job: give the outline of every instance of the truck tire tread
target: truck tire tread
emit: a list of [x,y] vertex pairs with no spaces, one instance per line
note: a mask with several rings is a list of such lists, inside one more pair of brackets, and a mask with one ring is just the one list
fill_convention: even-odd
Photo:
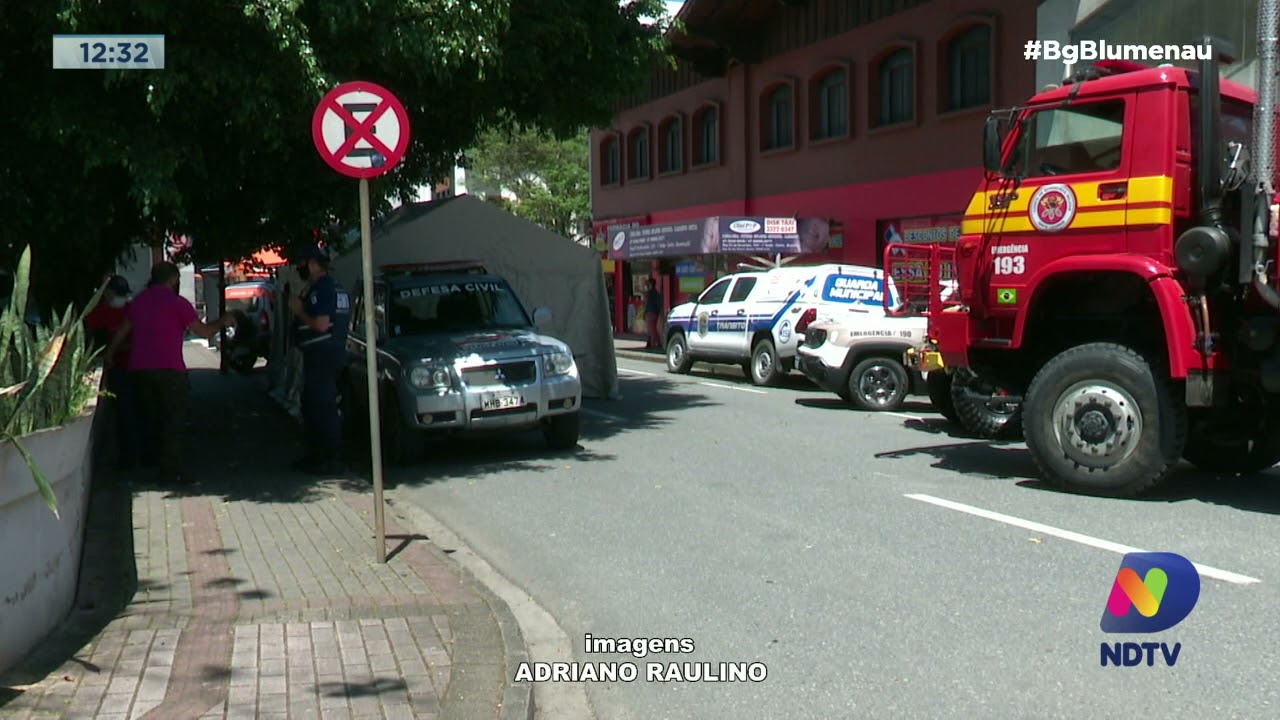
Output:
[[[1186,406],[1180,402],[1173,382],[1162,379],[1155,363],[1133,348],[1111,342],[1095,342],[1081,345],[1065,350],[1040,368],[1031,382],[1023,405],[1024,425],[1029,450],[1043,478],[1056,487],[1081,494],[1123,498],[1139,496],[1157,487],[1181,459],[1188,428]],[[1108,376],[1128,374],[1133,386],[1123,388],[1134,397],[1143,416],[1143,436],[1137,440],[1142,447],[1134,451],[1147,455],[1145,459],[1130,457],[1117,466],[1094,469],[1085,468],[1064,455],[1060,458],[1049,448],[1054,444],[1052,422],[1053,405],[1080,373]],[[1062,385],[1061,389],[1053,392],[1052,385]],[[1110,382],[1121,383],[1112,377]]]

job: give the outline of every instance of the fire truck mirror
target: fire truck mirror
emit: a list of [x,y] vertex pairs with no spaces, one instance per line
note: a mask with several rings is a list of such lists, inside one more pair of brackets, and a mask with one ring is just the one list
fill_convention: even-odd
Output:
[[984,168],[988,174],[1000,174],[1002,169],[1001,165],[1002,135],[1000,117],[992,114],[986,120],[984,128],[983,156]]

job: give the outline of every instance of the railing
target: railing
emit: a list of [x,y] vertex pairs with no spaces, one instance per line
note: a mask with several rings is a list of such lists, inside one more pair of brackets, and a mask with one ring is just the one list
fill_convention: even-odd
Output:
[[886,277],[891,279],[897,291],[898,307],[890,307],[890,294],[885,294],[886,311],[894,315],[918,315],[927,316],[936,311],[960,304],[956,291],[955,266],[955,247],[951,244],[930,243],[924,244],[892,243],[886,247],[883,260]]

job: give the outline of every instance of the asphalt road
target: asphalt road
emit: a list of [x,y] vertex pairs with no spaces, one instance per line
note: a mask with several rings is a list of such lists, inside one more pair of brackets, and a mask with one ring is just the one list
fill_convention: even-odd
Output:
[[[428,509],[551,613],[574,641],[578,661],[636,661],[641,679],[633,683],[589,683],[588,694],[602,720],[749,718],[1123,718],[1148,714],[1208,718],[1255,718],[1280,716],[1276,638],[1280,636],[1280,554],[1269,545],[1280,527],[1280,470],[1248,479],[1218,479],[1185,469],[1157,499],[1120,501],[1059,494],[1040,487],[1023,444],[989,444],[952,435],[922,399],[899,414],[857,413],[795,375],[785,387],[759,390],[734,375],[669,376],[659,364],[622,360],[623,399],[589,403],[579,452],[549,455],[537,435],[440,445],[420,467],[390,471],[402,495]],[[1184,623],[1157,635],[1106,635],[1098,626],[1125,549],[1176,552],[1225,574],[1203,578],[1199,603]],[[769,672],[763,683],[648,683],[644,663],[651,662],[762,662]],[[585,633],[598,637],[691,638],[695,653],[636,658],[582,653]],[[1182,643],[1176,666],[1101,667],[1101,643],[1116,641]]]

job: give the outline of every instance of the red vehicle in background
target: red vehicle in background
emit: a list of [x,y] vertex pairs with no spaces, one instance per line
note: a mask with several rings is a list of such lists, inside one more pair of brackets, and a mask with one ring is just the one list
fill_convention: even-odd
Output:
[[272,334],[272,321],[276,314],[275,303],[276,291],[273,283],[266,280],[229,284],[225,289],[226,311],[235,314],[236,324],[226,330],[228,363],[236,371],[243,374],[252,372],[258,359],[270,358]]
[[[1224,45],[1208,39],[1215,55],[1196,70],[1111,61],[1086,69],[1059,88],[1047,89],[1022,106],[993,113],[985,128],[983,146],[985,180],[966,210],[961,237],[953,246],[890,246],[886,251],[887,272],[911,266],[913,256],[928,279],[914,304],[930,316],[929,345],[908,357],[932,377],[934,398],[959,398],[953,416],[1003,402],[1010,425],[1019,427],[1044,479],[1061,488],[1093,494],[1129,497],[1154,488],[1182,457],[1204,470],[1234,473],[1258,472],[1280,462],[1280,297],[1275,280],[1276,240],[1269,232],[1275,181],[1275,87],[1254,90],[1219,78],[1219,62],[1233,61]],[[1265,31],[1260,34],[1259,77],[1274,83],[1277,48]],[[1258,27],[1276,28],[1276,1],[1263,0]],[[946,266],[953,265],[958,291],[944,302]]]

